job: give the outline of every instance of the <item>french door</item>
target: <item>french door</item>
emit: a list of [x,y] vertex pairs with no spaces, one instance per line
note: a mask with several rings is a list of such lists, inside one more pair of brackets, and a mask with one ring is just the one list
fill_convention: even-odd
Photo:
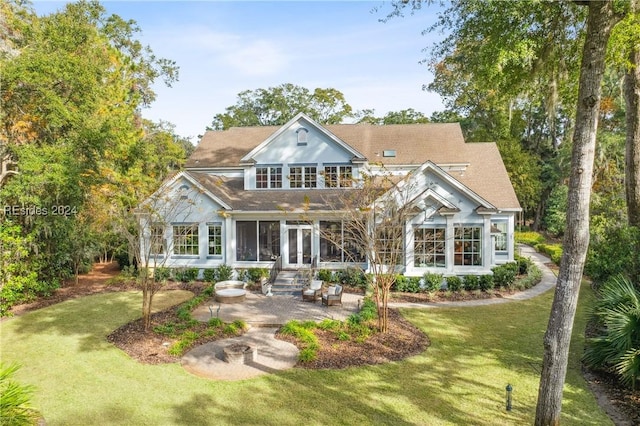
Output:
[[287,232],[288,252],[287,261],[285,266],[292,268],[296,268],[311,264],[312,258],[312,226],[308,225],[289,225]]

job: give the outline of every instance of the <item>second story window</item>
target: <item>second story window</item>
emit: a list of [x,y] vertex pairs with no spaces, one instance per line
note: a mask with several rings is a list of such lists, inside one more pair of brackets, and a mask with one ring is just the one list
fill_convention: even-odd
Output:
[[290,167],[290,173],[289,177],[290,181],[290,188],[316,188],[317,184],[317,166],[296,166],[294,167]]
[[269,188],[282,188],[282,167],[256,167],[256,188],[260,189]]
[[344,187],[352,187],[352,166],[325,166],[324,171],[325,183],[325,187],[329,188]]

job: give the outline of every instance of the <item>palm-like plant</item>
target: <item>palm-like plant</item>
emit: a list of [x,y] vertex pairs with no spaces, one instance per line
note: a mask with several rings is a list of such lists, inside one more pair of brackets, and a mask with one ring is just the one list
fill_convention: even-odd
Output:
[[31,407],[30,402],[33,392],[33,387],[27,385],[23,385],[13,380],[12,377],[19,367],[16,363],[9,365],[0,365],[0,425],[23,426],[32,425],[36,424],[39,416],[36,410]]
[[640,291],[626,278],[619,276],[607,282],[601,289],[600,298],[596,303],[592,315],[599,328],[598,337],[588,339],[583,359],[586,364],[592,367],[609,369],[615,373],[626,386],[630,386],[635,390],[640,374]]

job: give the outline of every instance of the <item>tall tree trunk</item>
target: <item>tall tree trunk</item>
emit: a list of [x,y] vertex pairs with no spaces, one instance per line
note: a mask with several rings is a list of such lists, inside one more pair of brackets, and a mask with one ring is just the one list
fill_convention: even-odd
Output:
[[559,425],[563,390],[566,373],[571,335],[585,259],[589,242],[589,209],[598,117],[601,94],[601,83],[605,67],[604,61],[606,49],[611,31],[618,19],[614,14],[612,1],[594,1],[587,4],[589,8],[585,41],[581,67],[575,131],[573,139],[571,170],[569,185],[567,216],[567,226],[563,244],[564,250],[548,325],[544,338],[544,356],[537,403],[535,425]]
[[[625,183],[628,219],[629,225],[633,226],[640,227],[640,46],[633,44],[631,48],[629,59],[633,67],[626,72],[624,82],[624,94],[626,105],[626,156]],[[631,13],[640,13],[640,0],[632,0],[631,5]]]

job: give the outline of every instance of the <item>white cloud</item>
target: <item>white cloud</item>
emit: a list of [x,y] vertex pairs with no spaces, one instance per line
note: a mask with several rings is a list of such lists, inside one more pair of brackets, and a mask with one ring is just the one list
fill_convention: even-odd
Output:
[[236,47],[227,51],[223,56],[225,62],[229,64],[237,70],[246,75],[253,76],[273,75],[281,72],[288,67],[289,60],[286,54],[271,41],[265,40],[260,40],[251,42],[239,42]]

